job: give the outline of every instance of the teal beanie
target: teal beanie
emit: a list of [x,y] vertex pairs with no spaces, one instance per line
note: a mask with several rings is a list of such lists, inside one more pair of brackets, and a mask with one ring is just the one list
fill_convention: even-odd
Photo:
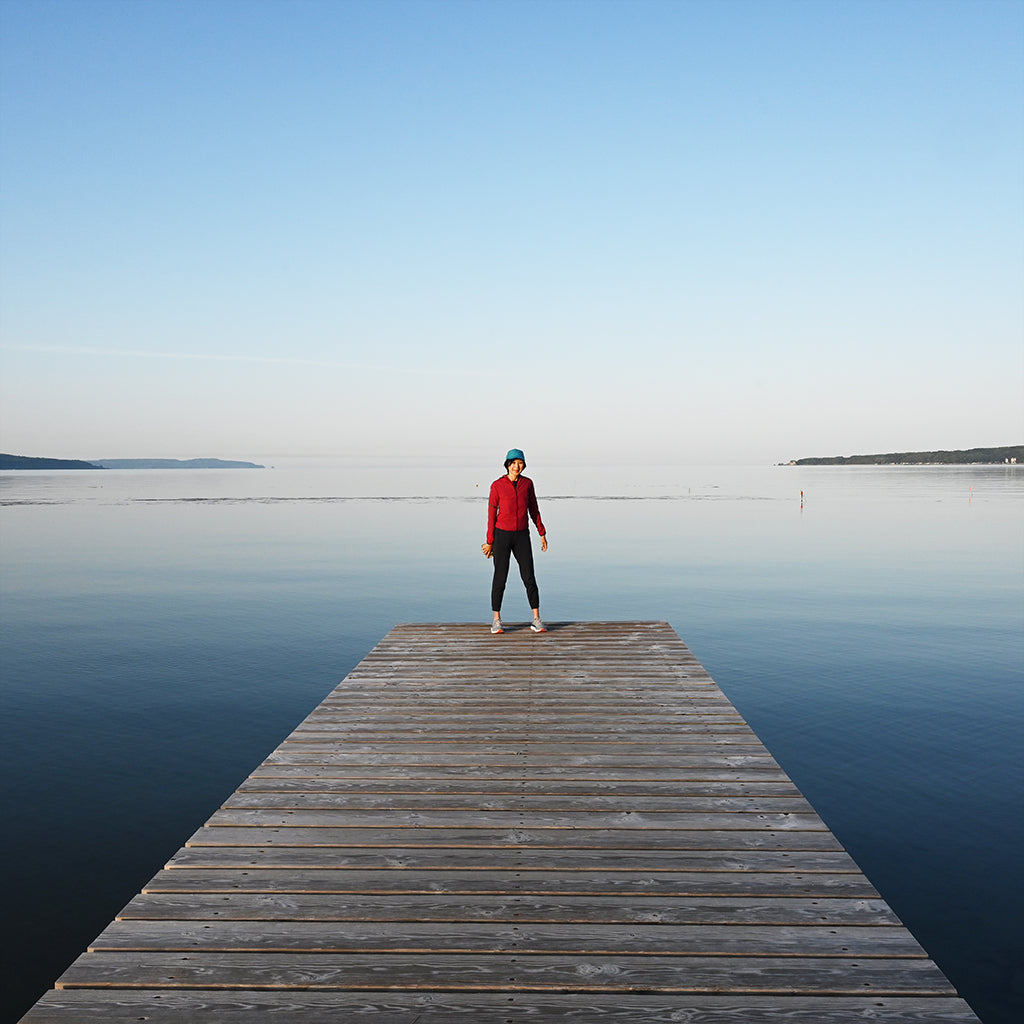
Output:
[[511,462],[517,459],[522,460],[525,468],[526,459],[523,451],[519,449],[513,448],[508,451],[506,456],[504,465],[506,469]]

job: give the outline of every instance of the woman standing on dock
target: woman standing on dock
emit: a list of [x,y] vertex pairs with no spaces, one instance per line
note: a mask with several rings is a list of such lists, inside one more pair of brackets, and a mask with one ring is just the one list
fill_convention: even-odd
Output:
[[525,456],[521,449],[510,449],[505,460],[506,475],[495,480],[490,487],[486,541],[481,547],[485,557],[494,558],[494,570],[491,595],[493,618],[491,633],[503,633],[500,613],[511,556],[515,556],[533,614],[532,632],[547,631],[539,616],[539,592],[535,575],[528,519],[533,520],[541,540],[542,552],[547,550],[546,530],[541,519],[532,480],[522,474],[525,467]]

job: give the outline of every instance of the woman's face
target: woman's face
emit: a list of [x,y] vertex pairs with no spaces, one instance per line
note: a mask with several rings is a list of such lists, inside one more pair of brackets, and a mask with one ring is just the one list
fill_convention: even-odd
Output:
[[524,461],[519,459],[515,459],[508,465],[508,475],[512,481],[516,480],[522,472],[525,467]]

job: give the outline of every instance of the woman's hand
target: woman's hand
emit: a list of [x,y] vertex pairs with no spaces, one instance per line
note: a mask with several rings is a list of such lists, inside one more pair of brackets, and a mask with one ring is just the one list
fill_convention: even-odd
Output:
[[546,535],[541,537],[541,547],[542,551],[546,551],[548,547],[548,543]]
[[481,545],[481,549],[483,553],[486,558],[490,558],[492,555],[492,550],[493,544],[485,543]]

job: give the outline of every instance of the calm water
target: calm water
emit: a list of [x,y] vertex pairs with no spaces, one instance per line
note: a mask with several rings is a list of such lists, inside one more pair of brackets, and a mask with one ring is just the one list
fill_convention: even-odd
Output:
[[[397,621],[488,621],[489,565],[480,555],[489,469],[294,463],[261,471],[127,471],[0,474],[3,715],[5,940],[0,1017],[16,1020],[221,802]],[[531,464],[552,547],[536,557],[546,619],[667,619],[676,628],[891,904],[987,1024],[1024,1020],[1024,741],[1024,467],[575,470]],[[514,573],[506,597],[505,618],[526,619],[525,597]]]

